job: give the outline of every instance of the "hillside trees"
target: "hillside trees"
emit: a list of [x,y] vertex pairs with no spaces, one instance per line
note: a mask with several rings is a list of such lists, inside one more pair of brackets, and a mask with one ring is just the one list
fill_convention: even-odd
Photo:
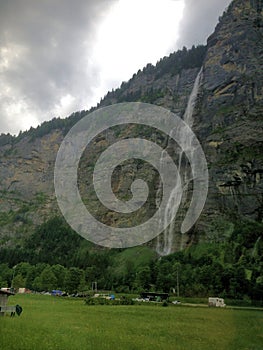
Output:
[[1,287],[24,287],[38,291],[57,289],[61,289],[71,293],[90,289],[93,282],[97,282],[98,288],[123,292],[149,290],[169,292],[179,286],[181,295],[188,296],[201,296],[216,295],[236,299],[249,298],[263,302],[263,242],[262,238],[263,224],[251,221],[237,222],[234,227],[230,236],[223,241],[218,242],[216,234],[214,241],[199,244],[165,257],[158,258],[150,248],[144,246],[121,250],[99,248],[86,241],[78,235],[60,218],[55,217],[40,225],[28,239],[24,246],[0,249],[0,279]]

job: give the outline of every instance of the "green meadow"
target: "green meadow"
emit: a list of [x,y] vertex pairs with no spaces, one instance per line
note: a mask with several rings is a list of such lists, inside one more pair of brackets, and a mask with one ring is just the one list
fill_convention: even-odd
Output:
[[20,317],[16,316],[12,318],[8,316],[0,317],[0,350],[39,350],[43,349],[76,350],[88,349],[109,350],[119,349],[124,350],[156,350],[160,349],[167,350],[186,350],[190,349],[199,350],[218,350],[222,349],[231,350],[263,350],[263,312],[259,310],[234,309],[230,308],[222,309],[203,307],[192,307],[180,305],[171,305],[164,307],[160,304],[124,305],[85,305],[83,300],[79,299],[47,296],[43,295],[17,295],[9,298],[9,305],[20,304],[23,308],[23,312]]

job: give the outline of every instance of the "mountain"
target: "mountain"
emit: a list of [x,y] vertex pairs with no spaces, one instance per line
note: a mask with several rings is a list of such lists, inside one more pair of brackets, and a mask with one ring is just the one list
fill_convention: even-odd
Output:
[[[98,108],[121,102],[141,101],[167,108],[183,118],[190,98],[194,94],[194,106],[191,115],[194,130],[204,150],[207,160],[209,172],[209,188],[207,200],[203,212],[195,226],[185,234],[180,233],[180,225],[191,200],[192,186],[187,165],[182,166],[182,170],[186,175],[186,188],[183,201],[175,223],[157,239],[149,243],[150,247],[157,250],[160,255],[165,255],[199,242],[219,242],[225,240],[232,235],[237,224],[244,222],[257,225],[262,223],[263,217],[263,89],[263,46],[262,7],[260,1],[234,0],[219,20],[214,32],[208,39],[206,46],[193,47],[189,50],[184,48],[160,60],[155,66],[148,64],[144,69],[140,70],[127,82],[122,83],[120,88],[107,94],[96,107]],[[91,109],[87,111],[76,112],[66,120],[56,119],[14,137],[7,135],[0,135],[0,189],[1,193],[0,208],[0,246],[5,248],[24,245],[38,226],[54,217],[61,215],[56,202],[53,183],[55,158],[60,145],[67,131]],[[129,218],[110,212],[98,204],[92,186],[92,167],[101,152],[120,138],[139,136],[147,136],[149,140],[157,140],[163,148],[176,150],[176,146],[166,135],[155,134],[149,129],[142,130],[134,125],[130,125],[127,129],[117,127],[99,135],[85,151],[79,166],[80,182],[79,187],[85,203],[94,215],[107,224],[119,226],[130,224],[136,224],[141,217],[149,217],[156,208],[156,198],[160,184],[156,172],[148,165],[134,160],[124,164],[116,170],[112,185],[120,199],[127,200],[130,194],[129,186],[138,173],[143,175],[150,188],[150,198],[141,212]],[[258,235],[254,238],[254,243],[259,239]]]

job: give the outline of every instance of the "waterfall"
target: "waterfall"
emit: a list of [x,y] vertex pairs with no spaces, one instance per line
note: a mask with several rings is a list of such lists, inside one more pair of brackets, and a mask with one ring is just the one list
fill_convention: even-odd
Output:
[[193,88],[188,101],[187,107],[184,114],[183,119],[191,128],[193,124],[193,119],[192,117],[195,105],[195,104],[199,89],[202,78],[202,76],[203,68],[201,68],[195,80]]
[[[175,227],[176,220],[174,219],[168,227],[164,231],[164,232],[157,237],[157,243],[156,250],[158,254],[162,256],[169,255],[172,251],[173,243],[174,239]],[[193,139],[185,138],[183,147],[178,151],[178,173],[181,177],[181,181],[183,188],[183,193],[182,202],[186,201],[188,185],[192,180],[192,176],[189,172],[189,169],[183,169],[182,165],[182,161],[184,152],[182,149],[191,150],[192,140]],[[191,128],[193,124],[193,113],[195,106],[196,99],[198,95],[199,88],[202,80],[202,68],[201,68],[195,80],[193,88],[189,97],[187,106],[184,114],[183,119]],[[169,217],[170,218],[176,214],[177,207],[176,204],[178,200],[178,183],[172,191],[165,210],[165,223],[170,222]],[[165,153],[163,151],[160,161],[160,167],[164,166],[165,160],[164,155]],[[156,204],[158,205],[161,189],[161,183],[157,192],[156,198],[157,196]],[[180,233],[179,244],[179,249],[183,249],[183,244]],[[177,131],[172,129],[170,135],[172,134]]]

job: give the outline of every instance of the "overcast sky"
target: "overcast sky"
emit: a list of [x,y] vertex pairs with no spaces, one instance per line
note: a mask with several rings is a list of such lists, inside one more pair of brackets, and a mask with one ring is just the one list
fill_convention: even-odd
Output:
[[185,45],[189,47],[206,42],[206,38],[211,34],[220,16],[231,0],[71,0],[0,0],[0,133],[17,133],[38,125],[45,120],[60,116],[65,117],[75,111],[91,108],[110,90],[119,86],[122,81],[127,80],[141,68],[150,62],[154,64],[162,57]]

